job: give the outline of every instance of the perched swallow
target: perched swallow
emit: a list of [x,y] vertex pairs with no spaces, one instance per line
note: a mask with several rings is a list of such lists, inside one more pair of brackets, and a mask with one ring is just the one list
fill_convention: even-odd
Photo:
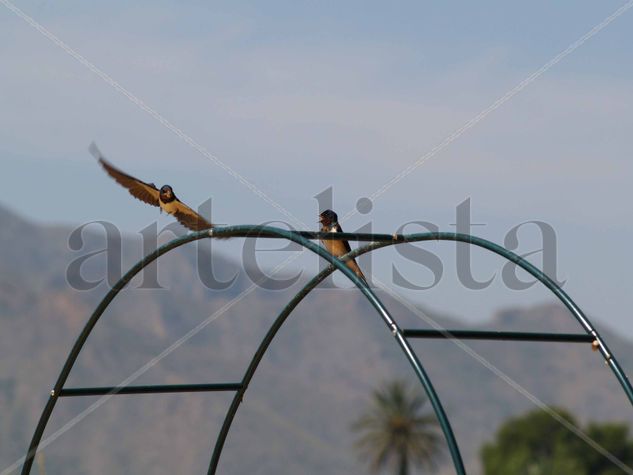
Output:
[[[329,209],[322,212],[319,216],[319,221],[321,225],[321,232],[328,232],[332,233],[339,232],[343,232],[341,227],[338,222],[338,215],[333,211]],[[350,243],[346,240],[328,240],[322,239],[322,243],[329,252],[336,257],[341,257],[351,251]],[[355,259],[346,260],[346,265],[360,278],[366,281],[366,279],[355,260]]]
[[103,168],[114,180],[127,189],[132,196],[144,202],[157,207],[176,218],[180,224],[193,231],[199,231],[213,228],[215,226],[209,222],[177,198],[171,186],[167,185],[162,186],[160,190],[152,183],[146,183],[125,173],[111,165],[103,156],[95,143],[92,143],[89,148],[90,153],[95,157]]

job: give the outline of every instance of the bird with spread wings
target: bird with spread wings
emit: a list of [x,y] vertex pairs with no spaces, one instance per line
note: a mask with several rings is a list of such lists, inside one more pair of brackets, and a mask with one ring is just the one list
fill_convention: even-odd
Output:
[[182,226],[194,231],[200,231],[210,229],[215,226],[176,197],[171,186],[165,185],[159,189],[152,183],[147,183],[127,174],[115,167],[106,160],[94,142],[89,147],[90,153],[95,157],[106,172],[111,177],[118,183],[128,190],[131,195],[137,199],[153,206],[160,207],[161,210],[175,217]]

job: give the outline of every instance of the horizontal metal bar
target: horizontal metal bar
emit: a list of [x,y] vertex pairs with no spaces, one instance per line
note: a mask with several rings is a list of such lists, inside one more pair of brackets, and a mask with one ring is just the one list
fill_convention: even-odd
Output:
[[592,335],[584,334],[552,333],[528,332],[479,331],[457,330],[438,330],[416,329],[406,329],[402,331],[406,338],[452,339],[493,340],[524,341],[558,342],[589,343],[593,342],[594,338]]
[[396,236],[388,234],[359,233],[349,232],[338,233],[324,232],[300,231],[295,232],[304,238],[313,240],[327,238],[331,240],[339,240],[362,241],[370,242],[374,241],[381,242],[389,242],[399,240],[404,240],[402,235],[398,235]]
[[[342,240],[372,242],[390,242],[394,241],[407,242],[407,236],[401,235],[362,233],[353,233],[344,232],[340,233],[313,231],[292,231],[292,233],[311,240],[317,240],[326,238],[330,240]],[[224,227],[214,227],[210,234],[222,237],[252,237],[276,239],[286,239],[278,234],[270,232],[266,227],[254,227],[248,230],[244,230],[242,226],[228,226]],[[209,234],[209,231],[203,232]]]
[[168,385],[134,386],[126,386],[74,388],[63,388],[58,396],[62,397],[93,396],[112,394],[114,395],[123,394],[140,394],[163,393],[200,392],[223,391],[237,391],[242,388],[242,383],[222,383],[218,384],[190,384]]

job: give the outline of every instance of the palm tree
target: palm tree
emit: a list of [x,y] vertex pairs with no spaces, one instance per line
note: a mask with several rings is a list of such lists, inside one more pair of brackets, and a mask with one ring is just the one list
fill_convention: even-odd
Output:
[[386,466],[395,469],[398,475],[408,475],[410,465],[433,469],[442,449],[437,420],[433,414],[429,414],[423,409],[428,399],[421,393],[408,388],[405,382],[397,380],[388,383],[373,392],[371,404],[362,416],[352,424],[352,429],[359,434],[355,445],[361,458],[368,461],[371,471],[376,472]]

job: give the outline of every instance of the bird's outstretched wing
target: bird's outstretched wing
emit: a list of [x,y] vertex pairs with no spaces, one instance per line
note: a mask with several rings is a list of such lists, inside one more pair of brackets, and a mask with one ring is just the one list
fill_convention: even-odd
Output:
[[173,202],[175,205],[175,211],[171,213],[178,221],[181,224],[187,228],[194,231],[200,231],[213,228],[215,226],[209,222],[185,204],[177,199]]
[[154,184],[148,184],[121,171],[106,161],[102,154],[93,141],[89,148],[90,153],[96,158],[107,173],[118,183],[127,189],[132,196],[144,202],[154,206],[160,206],[159,201],[159,191]]

